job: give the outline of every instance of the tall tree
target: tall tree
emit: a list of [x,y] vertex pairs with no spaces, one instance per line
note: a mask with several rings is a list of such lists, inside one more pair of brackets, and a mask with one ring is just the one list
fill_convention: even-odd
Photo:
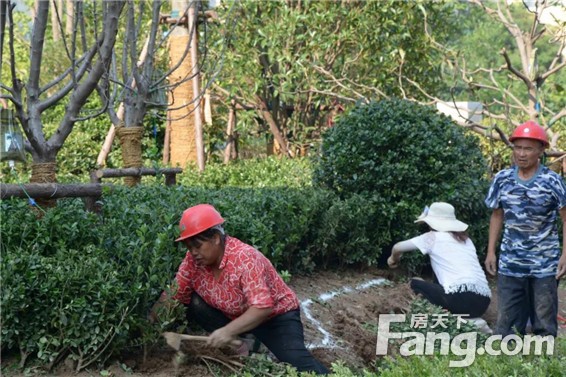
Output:
[[[140,167],[142,163],[141,141],[143,134],[143,121],[148,109],[157,106],[163,109],[167,108],[167,144],[164,148],[170,148],[170,158],[167,162],[184,167],[190,162],[197,162],[202,171],[204,167],[204,155],[202,149],[202,131],[199,135],[199,70],[194,60],[196,56],[196,17],[198,1],[171,1],[172,10],[168,15],[165,11],[169,3],[165,1],[129,1],[127,3],[125,22],[123,26],[124,36],[119,42],[120,48],[116,49],[116,61],[120,62],[110,72],[108,80],[101,81],[100,93],[104,101],[113,124],[100,153],[97,163],[103,165],[116,132],[121,142],[124,167]],[[128,178],[125,183],[132,185],[137,183],[138,179]],[[163,93],[163,99],[156,100],[155,93]],[[167,49],[168,56],[164,57],[162,53]],[[167,91],[168,100],[164,97]]]
[[[156,52],[162,40],[159,30],[163,1],[134,1],[126,0],[124,23],[121,29],[123,33],[117,47],[114,51],[114,63],[109,72],[99,84],[98,90],[112,122],[111,133],[116,132],[121,143],[123,164],[124,168],[135,167],[142,167],[142,139],[144,131],[143,122],[146,113],[152,102],[152,94],[164,86],[165,76],[157,77],[156,63]],[[125,184],[132,186],[139,183],[141,177],[125,177]],[[161,107],[166,103],[160,103]],[[144,27],[149,24],[149,28]]]
[[[16,26],[14,19],[15,2],[2,1],[6,16],[7,22],[2,24],[1,36],[3,43],[6,37],[9,54],[8,63],[0,68],[9,70],[10,81],[0,83],[0,97],[10,101],[22,126],[27,139],[24,146],[33,157],[31,182],[56,182],[56,163],[57,155],[72,130],[76,122],[101,114],[104,109],[92,114],[82,114],[81,110],[103,76],[108,71],[118,30],[119,19],[125,4],[122,0],[109,1],[88,3],[76,2],[74,7],[75,23],[72,35],[68,36],[62,32],[59,46],[60,57],[65,63],[62,73],[54,76],[47,67],[45,52],[50,10],[50,1],[37,1],[29,40],[18,39],[14,34]],[[42,119],[43,112],[63,101],[68,104],[55,132],[49,136],[45,131]],[[15,52],[19,43],[29,43],[29,60],[17,59]]]
[[[517,125],[529,119],[535,119],[544,126],[549,134],[551,147],[548,155],[558,157],[564,155],[559,138],[566,132],[566,100],[562,93],[566,84],[565,76],[559,74],[566,65],[565,53],[566,43],[566,22],[557,18],[566,11],[562,1],[537,0],[530,7],[522,3],[513,4],[503,0],[489,2],[471,0],[459,8],[452,18],[462,20],[462,25],[454,30],[454,37],[451,43],[443,39],[443,28],[439,39],[436,34],[436,26],[430,22],[430,14],[423,8],[423,29],[433,48],[442,54],[445,79],[450,87],[448,91],[433,91],[425,87],[402,67],[409,60],[404,52],[396,74],[400,91],[404,98],[430,104],[442,104],[456,108],[461,116],[455,119],[458,123],[490,139],[503,141],[509,146],[508,136]],[[340,84],[345,92],[358,99],[365,100],[369,89],[386,91],[381,87],[365,88],[361,85],[363,78],[346,73],[336,76],[325,73],[328,78]],[[481,114],[484,120],[479,122],[468,115],[467,108],[459,107],[456,101],[475,101],[481,103]],[[472,37],[478,44],[471,47],[459,42]],[[471,7],[477,7],[487,18],[478,18]],[[549,24],[542,24],[543,19],[556,21]],[[474,20],[472,27],[467,24],[466,18]],[[548,11],[559,10],[554,17]],[[465,31],[476,33],[466,36]],[[477,35],[486,38],[478,41]]]
[[[382,96],[383,92],[400,94],[397,75],[400,60],[404,56],[403,70],[429,90],[441,84],[437,54],[424,32],[421,8],[429,10],[430,20],[440,29],[449,30],[449,6],[424,1],[408,2],[370,0],[366,1],[294,1],[242,2],[236,10],[228,3],[219,14],[228,21],[217,26],[218,36],[214,43],[227,47],[216,51],[217,58],[209,61],[222,61],[224,68],[214,89],[226,104],[233,98],[240,108],[253,112],[280,147],[283,154],[293,156],[306,144],[316,140],[327,123],[327,114],[340,102],[354,102],[359,98],[341,87],[354,82],[359,85],[359,91],[375,97]],[[236,23],[230,23],[231,13],[236,13]],[[347,77],[347,81],[341,81],[335,77]],[[412,90],[417,96],[419,91]]]

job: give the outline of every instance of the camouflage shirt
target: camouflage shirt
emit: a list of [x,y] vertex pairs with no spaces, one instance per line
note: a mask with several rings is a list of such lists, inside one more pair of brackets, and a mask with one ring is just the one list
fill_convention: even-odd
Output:
[[548,277],[556,274],[557,264],[561,254],[557,224],[558,210],[566,206],[566,186],[563,178],[546,167],[541,165],[534,176],[526,181],[519,178],[517,167],[503,170],[496,174],[485,200],[486,205],[493,209],[502,208],[504,215],[504,225],[499,262],[499,273],[509,276],[520,277]]

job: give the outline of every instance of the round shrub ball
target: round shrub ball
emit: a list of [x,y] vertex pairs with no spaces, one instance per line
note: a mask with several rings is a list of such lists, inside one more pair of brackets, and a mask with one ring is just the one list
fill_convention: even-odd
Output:
[[324,134],[321,157],[314,171],[314,182],[325,186],[344,196],[348,196],[355,193],[376,193],[394,200],[408,197],[416,199],[434,199],[460,185],[459,182],[468,181],[471,176],[479,180],[486,174],[486,164],[477,141],[473,136],[466,135],[463,129],[455,124],[447,117],[437,112],[434,108],[403,100],[386,100],[359,105],[338,120],[335,126]]
[[390,224],[393,229],[393,239],[414,234],[413,221],[425,205],[429,205],[435,201],[448,201],[456,207],[458,217],[464,221],[481,222],[487,219],[483,198],[487,189],[487,166],[480,149],[479,140],[432,107],[405,100],[392,99],[358,105],[338,120],[323,136],[321,154],[313,172],[314,184],[333,190],[343,198],[356,194],[380,197],[390,204],[389,212],[395,220]]

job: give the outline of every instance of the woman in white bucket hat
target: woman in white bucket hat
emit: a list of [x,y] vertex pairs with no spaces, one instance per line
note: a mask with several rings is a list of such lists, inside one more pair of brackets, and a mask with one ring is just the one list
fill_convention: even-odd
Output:
[[426,223],[431,230],[414,238],[396,243],[388,260],[388,265],[392,268],[398,267],[402,253],[417,250],[431,258],[431,264],[439,284],[416,279],[411,279],[410,286],[414,292],[423,296],[433,304],[440,306],[455,314],[463,314],[472,317],[481,317],[489,305],[491,294],[485,274],[480,265],[474,244],[466,232],[468,225],[456,218],[454,208],[451,204],[443,202],[434,202],[430,207],[426,207],[423,213],[417,218],[416,223]]

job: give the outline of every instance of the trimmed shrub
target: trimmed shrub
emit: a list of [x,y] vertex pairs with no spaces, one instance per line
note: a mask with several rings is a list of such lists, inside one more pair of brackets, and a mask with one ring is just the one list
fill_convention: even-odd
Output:
[[19,350],[23,366],[28,356],[36,357],[47,367],[68,357],[76,362],[77,370],[103,362],[115,351],[156,339],[161,329],[150,326],[146,319],[148,311],[161,292],[169,286],[186,251],[173,241],[178,235],[178,224],[182,211],[189,206],[205,202],[215,205],[225,217],[228,233],[256,247],[268,257],[277,268],[295,272],[312,270],[320,255],[313,247],[312,237],[316,234],[317,222],[336,198],[331,192],[317,189],[259,189],[229,188],[214,190],[200,188],[148,186],[130,189],[118,187],[103,199],[103,210],[100,216],[86,212],[80,199],[60,200],[57,207],[49,209],[40,220],[24,200],[5,200],[0,202],[1,227],[0,264],[2,322],[1,331],[1,348]]
[[[329,129],[324,135],[321,155],[314,168],[313,177],[315,185],[331,189],[344,199],[358,194],[368,198],[378,196],[386,205],[384,212],[391,214],[395,220],[391,224],[390,235],[393,242],[408,238],[419,234],[413,221],[421,213],[424,206],[436,201],[447,201],[455,206],[458,218],[470,224],[470,234],[480,251],[486,246],[488,214],[483,202],[488,183],[485,177],[487,169],[476,138],[470,135],[433,108],[402,100],[386,100],[357,106],[346,115],[341,117],[333,128]],[[412,260],[414,266],[421,263],[422,259]]]
[[271,156],[263,159],[240,160],[234,161],[228,164],[216,163],[208,163],[204,172],[200,172],[194,167],[188,167],[179,178],[179,183],[187,186],[212,188],[216,189],[229,186],[257,188],[272,187],[307,187],[312,185],[312,174],[311,161],[306,158],[297,158],[291,159]]
[[361,195],[356,194],[341,200],[337,198],[323,214],[316,228],[317,233],[313,240],[316,249],[320,254],[322,263],[324,268],[331,266],[351,264],[376,265],[379,259],[382,249],[391,243],[391,236],[390,232],[393,218],[388,211],[388,205],[378,196],[367,198]]

